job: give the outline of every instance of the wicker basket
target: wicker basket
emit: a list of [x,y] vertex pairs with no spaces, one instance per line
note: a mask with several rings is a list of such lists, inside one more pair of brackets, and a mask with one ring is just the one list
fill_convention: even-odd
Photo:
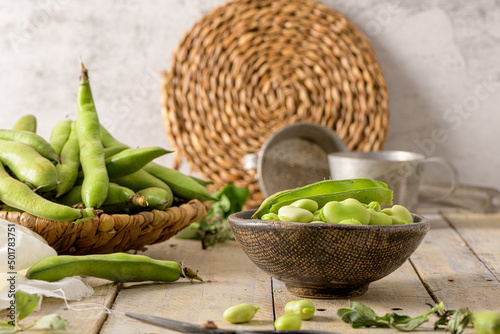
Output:
[[236,0],[220,6],[201,18],[181,40],[173,55],[170,72],[164,72],[162,88],[164,125],[170,143],[177,153],[174,168],[179,167],[185,157],[191,169],[220,187],[230,182],[250,189],[249,207],[256,207],[263,200],[254,171],[245,171],[242,167],[242,156],[258,152],[269,135],[282,127],[299,121],[317,123],[334,130],[350,150],[373,151],[382,149],[389,125],[389,112],[387,88],[379,65],[370,44],[361,32],[343,16],[325,5],[307,0]]
[[33,216],[27,213],[0,211],[0,218],[22,225],[39,234],[60,254],[100,254],[121,252],[132,249],[143,249],[145,245],[149,245],[167,240],[189,224],[202,218],[209,211],[210,202],[204,202],[193,200],[177,207],[171,207],[163,211],[142,212],[134,215],[120,214],[102,214],[88,221],[80,223],[54,221]]

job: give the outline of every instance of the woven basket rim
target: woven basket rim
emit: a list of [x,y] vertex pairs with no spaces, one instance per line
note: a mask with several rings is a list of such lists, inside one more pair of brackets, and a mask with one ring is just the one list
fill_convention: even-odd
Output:
[[145,246],[165,241],[190,224],[202,218],[208,211],[210,207],[210,201],[204,202],[194,199],[177,206],[173,206],[161,211],[159,210],[145,211],[134,214],[108,214],[102,213],[87,221],[79,223],[55,221],[34,216],[26,212],[8,211],[0,210],[0,218],[23,226],[40,235],[60,254],[77,254],[110,253],[144,249]]

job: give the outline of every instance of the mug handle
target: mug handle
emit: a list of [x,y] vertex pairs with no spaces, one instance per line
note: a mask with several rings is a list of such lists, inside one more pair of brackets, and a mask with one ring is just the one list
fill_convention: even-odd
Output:
[[432,201],[441,201],[447,199],[455,190],[457,186],[458,182],[458,173],[455,167],[448,161],[447,160],[440,157],[430,157],[423,159],[422,163],[436,163],[442,165],[446,167],[450,170],[451,174],[451,183],[450,187],[447,192],[443,195],[435,198],[430,198],[427,200]]

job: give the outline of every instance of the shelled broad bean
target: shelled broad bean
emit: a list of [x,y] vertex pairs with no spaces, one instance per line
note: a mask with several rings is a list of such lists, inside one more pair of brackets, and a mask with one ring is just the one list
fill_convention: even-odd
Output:
[[362,225],[393,225],[408,224],[413,222],[413,218],[408,209],[400,205],[392,205],[392,191],[382,182],[375,180],[360,178],[362,179],[336,180],[327,180],[315,183],[299,188],[282,191],[267,197],[252,217],[270,221],[281,221],[305,223],[320,223]]

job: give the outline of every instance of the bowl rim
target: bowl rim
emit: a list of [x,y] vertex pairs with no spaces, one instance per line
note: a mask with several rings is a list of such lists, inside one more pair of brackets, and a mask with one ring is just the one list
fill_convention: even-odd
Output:
[[339,224],[325,223],[327,222],[310,224],[310,223],[279,221],[268,221],[259,219],[238,217],[243,214],[249,214],[250,216],[258,209],[252,209],[250,210],[243,210],[230,215],[228,218],[228,222],[231,226],[234,223],[243,223],[252,226],[290,226],[306,228],[320,228],[333,229],[358,230],[397,229],[411,229],[412,227],[419,228],[425,227],[430,228],[430,221],[425,217],[415,213],[411,213],[413,219],[417,218],[420,220],[409,224],[393,225],[359,225]]

